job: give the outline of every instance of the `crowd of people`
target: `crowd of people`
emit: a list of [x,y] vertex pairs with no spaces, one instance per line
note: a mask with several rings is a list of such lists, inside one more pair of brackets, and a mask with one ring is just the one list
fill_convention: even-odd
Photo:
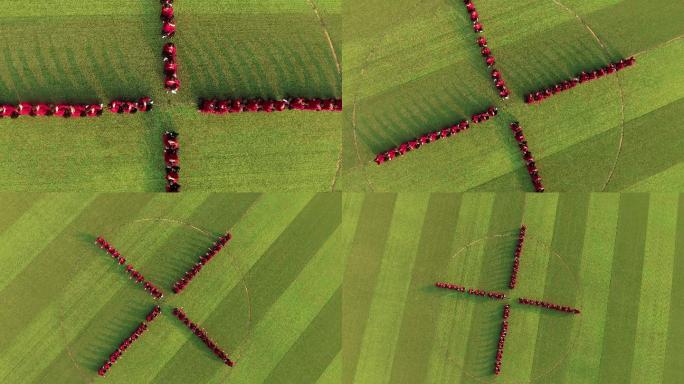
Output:
[[171,131],[166,131],[162,136],[164,147],[164,156],[166,175],[166,192],[180,192],[181,187],[179,183],[179,174],[180,170],[178,152],[179,148],[178,133]]
[[588,72],[584,71],[572,79],[564,81],[551,87],[528,94],[525,98],[525,102],[528,104],[532,104],[539,103],[557,94],[571,89],[577,86],[577,85],[589,82],[617,72],[632,66],[637,62],[634,56],[626,59],[622,59],[617,62],[608,65],[599,69]]
[[563,306],[556,304],[543,301],[525,298],[519,298],[519,303],[527,305],[531,305],[562,312],[576,314],[580,314],[580,310],[569,306]]
[[521,225],[519,232],[518,240],[514,255],[514,261],[513,268],[510,279],[509,284],[509,289],[514,289],[516,285],[517,281],[517,276],[519,269],[520,262],[520,258],[524,243],[526,235],[526,225]]
[[16,105],[6,104],[0,104],[0,118],[17,118],[21,116],[54,116],[68,118],[91,117],[97,117],[102,115],[104,106],[100,103],[90,104],[68,104],[36,103],[22,102]]
[[177,294],[184,290],[186,286],[190,283],[206,264],[210,262],[227,243],[231,238],[231,233],[227,233],[224,235],[220,236],[217,240],[208,250],[204,255],[200,256],[199,261],[188,271],[184,275],[181,279],[174,284],[173,288],[173,292]]
[[529,148],[521,126],[518,122],[512,122],[510,127],[514,134],[523,158],[525,162],[527,171],[532,181],[535,191],[540,193],[545,191],[545,189],[534,158]]
[[[475,39],[478,46],[488,68],[492,68],[492,76],[494,79],[494,83],[501,98],[505,100],[510,97],[510,91],[502,77],[500,72],[494,68],[496,60],[492,53],[491,49],[487,45],[487,40],[483,35]],[[474,4],[471,0],[464,0],[464,3],[469,14],[469,16],[473,24],[473,28],[476,33],[483,33],[484,31],[483,25],[479,22],[479,15]]]
[[176,94],[180,87],[180,81],[178,77],[178,63],[176,57],[177,49],[174,43],[169,42],[164,45],[162,49],[162,56],[164,68],[165,81],[164,82],[164,87],[169,93]]
[[121,100],[114,100],[110,102],[108,106],[109,110],[113,113],[124,114],[134,114],[138,112],[148,112],[152,110],[154,103],[151,98],[146,96],[141,98],[137,101]]
[[173,0],[160,0],[161,4],[161,10],[162,32],[162,38],[170,38],[174,36],[176,31],[176,28],[174,15]]
[[155,306],[153,310],[146,316],[146,322],[142,322],[129,337],[127,337],[109,357],[99,369],[98,371],[98,375],[104,377],[109,370],[120,358],[127,349],[148,329],[148,323],[154,320],[160,312],[159,306]]
[[205,330],[201,328],[195,323],[189,320],[187,316],[181,308],[173,308],[173,314],[189,328],[197,337],[201,339],[208,348],[220,359],[227,365],[231,367],[235,366],[235,362],[229,358],[227,354],[212,340],[210,339]]
[[[150,282],[145,280],[144,276],[130,264],[127,264],[124,271],[130,275],[128,279],[133,279],[136,284],[142,283],[144,289],[150,293],[155,299],[160,299],[164,296],[160,289]],[[102,236],[97,236],[96,242],[100,247],[102,249],[106,250],[119,265],[126,265],[126,259],[121,255],[119,251],[105,240]]]
[[[446,128],[425,134],[413,140],[408,141],[394,148],[376,155],[374,160],[376,164],[380,165],[392,160],[397,157],[420,148],[427,144],[434,142],[440,139],[446,138],[456,134],[467,130],[470,126],[470,122],[465,120]],[[487,111],[472,115],[472,124],[478,124],[488,120],[498,114],[498,109],[495,107],[489,107]]]
[[281,112],[287,110],[314,111],[328,111],[335,112],[342,111],[342,99],[335,99],[331,98],[325,99],[319,99],[317,98],[309,99],[297,98],[275,100],[250,99],[246,100],[240,99],[229,99],[225,100],[207,99],[200,99],[198,109],[200,113],[221,114],[247,112]]
[[502,322],[498,343],[495,361],[494,372],[495,375],[499,375],[501,372],[502,361],[503,357],[503,353],[509,325],[507,318],[510,312],[510,306],[506,305],[504,308],[504,319]]

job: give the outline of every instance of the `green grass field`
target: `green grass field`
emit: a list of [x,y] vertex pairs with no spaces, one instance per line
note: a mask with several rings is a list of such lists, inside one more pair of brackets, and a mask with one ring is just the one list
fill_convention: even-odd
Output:
[[[348,383],[597,383],[682,383],[684,379],[681,363],[684,335],[677,322],[683,316],[684,258],[684,196],[672,194],[549,194],[544,196],[516,194],[376,194],[354,197],[354,223],[344,231],[351,245],[343,288],[343,382]],[[503,304],[432,287],[435,281],[446,281],[489,290],[505,290],[509,278],[519,224],[528,225],[528,236],[521,261],[517,288],[505,292],[515,298],[525,296],[578,307],[583,312],[577,316],[549,312],[512,303],[509,334],[505,346],[502,375],[495,379],[492,373]]]
[[[676,69],[684,50],[682,15],[684,8],[682,1],[596,0],[475,1],[491,48],[514,95],[506,103],[499,100],[474,41],[476,37],[461,0],[401,1],[393,2],[349,0],[344,2],[344,63],[345,127],[343,131],[343,158],[339,189],[362,191],[529,191],[533,189],[507,124],[520,120],[549,191],[681,191],[683,187],[684,155],[678,120],[684,95],[684,74]],[[440,129],[482,110],[493,104],[503,109],[498,118],[449,140],[439,142],[383,166],[373,164],[374,155],[429,131]],[[571,77],[577,72],[633,55],[637,56],[637,65],[623,72],[577,88],[535,106],[524,105],[522,95]]]
[[5,176],[0,191],[160,191],[164,190],[161,133],[169,128],[179,131],[181,143],[182,184],[187,191],[323,191],[332,189],[341,152],[341,115],[326,113],[319,114],[288,112],[266,116],[251,114],[206,117],[194,112],[198,97],[341,97],[341,73],[337,70],[341,56],[341,4],[340,0],[250,1],[225,0],[211,4],[198,0],[178,2],[175,6],[178,32],[173,40],[178,47],[179,75],[183,86],[177,96],[166,95],[162,87],[160,3],[156,1],[145,2],[126,0],[112,3],[100,2],[86,5],[77,1],[23,2],[0,0],[0,53],[0,103],[24,101],[83,102],[150,95],[156,100],[156,109],[145,116],[116,116],[109,113],[96,120],[29,119],[0,119],[0,172]]
[[[98,382],[119,383],[338,383],[341,373],[340,311],[343,262],[338,240],[341,233],[342,206],[340,194],[301,194],[292,195],[248,194],[187,194],[182,197],[150,194],[3,194],[0,208],[0,318],[0,383],[81,383]],[[97,368],[153,307],[155,301],[139,287],[132,284],[110,258],[92,242],[99,233],[105,236],[150,280],[167,294],[161,302],[162,314],[102,380],[97,375]],[[218,235],[229,229],[235,237],[179,296],[172,294],[170,287]],[[211,337],[238,361],[233,369],[222,364],[169,311],[181,305],[192,319],[204,326]]]

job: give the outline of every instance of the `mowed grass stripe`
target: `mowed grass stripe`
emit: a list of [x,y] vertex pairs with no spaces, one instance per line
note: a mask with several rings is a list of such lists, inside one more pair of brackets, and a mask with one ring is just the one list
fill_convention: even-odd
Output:
[[400,316],[394,316],[403,312],[406,298],[409,293],[409,278],[418,249],[420,237],[416,229],[425,219],[429,196],[425,195],[409,194],[398,195],[387,244],[383,254],[377,282],[368,315],[368,325],[364,333],[354,383],[376,383],[387,382],[392,368],[392,356],[396,353],[398,334],[401,324]]
[[644,194],[622,194],[620,198],[620,205],[619,218],[615,243],[615,254],[611,274],[611,281],[603,349],[601,356],[600,375],[600,381],[612,381],[627,382],[630,378],[632,366],[634,359],[634,346],[639,304],[639,297],[642,280],[643,254],[645,247],[649,205],[649,196]]
[[[525,211],[521,220],[527,227],[528,238],[524,245],[516,287],[509,293],[514,299],[521,296],[543,295],[548,264],[550,256],[548,247],[551,243],[554,235],[560,195],[556,194],[526,194]],[[531,311],[512,304],[510,332],[507,338],[502,369],[502,374],[520,381],[530,380],[536,374],[533,370],[534,359],[540,315],[535,311]],[[512,236],[511,261],[515,249],[517,236]],[[496,348],[496,334],[493,334],[493,348]],[[492,355],[489,361],[492,369],[495,355]]]
[[363,200],[347,261],[344,277],[343,302],[343,320],[342,331],[344,335],[342,358],[344,362],[343,367],[343,382],[348,383],[353,382],[359,362],[359,356],[365,332],[369,319],[369,313],[374,294],[383,254],[387,244],[397,197],[397,194],[363,194]]
[[[589,194],[560,194],[558,201],[551,252],[556,252],[562,259],[550,254],[546,273],[543,299],[550,302],[577,307],[582,307],[577,301],[580,287],[576,285],[568,285],[575,283],[580,266],[589,206]],[[559,362],[559,351],[573,350],[574,346],[572,336],[579,327],[580,321],[571,315],[542,311],[532,311],[537,312],[540,317],[537,329],[537,337],[532,368],[534,372],[545,372]],[[551,372],[551,378],[558,377],[562,374],[562,370]],[[549,376],[544,379],[549,381]]]
[[667,356],[668,328],[674,260],[678,208],[679,196],[675,194],[651,194],[650,201],[642,277],[637,326],[636,331],[634,353],[635,358],[632,367],[631,382],[636,383],[652,381],[662,383],[664,364]]
[[619,194],[591,194],[582,251],[582,259],[580,269],[582,296],[580,300],[582,316],[578,338],[579,342],[568,358],[569,360],[564,371],[566,375],[561,382],[569,383],[586,382],[598,382],[600,358],[596,358],[602,353],[607,311],[609,290],[619,211]]
[[322,375],[326,369],[330,365],[341,349],[341,306],[342,292],[339,288],[328,302],[295,342],[270,373],[265,382],[270,383],[315,383]]
[[[435,337],[430,353],[426,382],[440,382],[454,380],[462,374],[467,346],[463,341],[467,338],[469,328],[473,319],[472,314],[474,308],[459,294],[442,291],[437,293],[439,303],[434,333]],[[494,202],[497,197],[493,194],[464,194],[461,199],[461,203],[454,235],[452,237],[452,250],[447,268],[443,271],[435,271],[435,280],[446,280],[461,284],[470,284],[475,281],[479,270],[479,261],[482,256],[483,249],[475,243],[489,236],[490,220],[493,214]]]
[[[466,346],[463,369],[460,382],[466,383],[473,379],[472,375],[479,377],[488,375],[491,371],[498,338],[496,336],[500,330],[502,303],[498,301],[467,296],[454,299],[464,302],[460,305],[469,305],[473,307],[468,335],[465,341]],[[498,251],[503,244],[491,240],[483,245],[483,252],[479,260],[477,279],[461,283],[467,287],[496,291],[503,291],[506,287],[512,264],[512,252],[510,258],[498,258],[502,253]],[[489,234],[514,234],[519,227],[523,214],[525,199],[523,194],[510,195],[506,194],[497,194],[494,201],[491,215],[489,219],[488,230]],[[515,237],[511,237],[510,241],[514,248]]]
[[0,207],[0,217],[2,217],[2,221],[0,221],[0,238],[2,238],[4,232],[15,224],[17,220],[21,219],[24,214],[28,210],[45,196],[42,194],[32,194],[28,195],[23,193],[3,193],[2,198],[3,203]]
[[337,384],[342,383],[343,364],[342,359],[342,354],[340,351],[316,382],[316,384]]
[[684,193],[679,198],[677,213],[678,217],[676,232],[675,251],[672,275],[671,292],[668,328],[667,348],[664,366],[663,383],[675,383],[684,381],[684,372],[681,368],[681,358],[684,354],[684,344],[680,341],[684,340],[684,330],[680,325],[681,318],[684,318]]
[[425,380],[428,368],[430,353],[434,339],[442,336],[435,334],[435,323],[439,315],[438,308],[442,293],[433,287],[434,281],[444,279],[437,275],[448,267],[453,250],[453,237],[459,215],[462,195],[450,194],[431,194],[421,233],[417,254],[411,274],[409,287],[398,336],[397,347],[393,357],[391,374],[389,378],[389,383],[419,383]]

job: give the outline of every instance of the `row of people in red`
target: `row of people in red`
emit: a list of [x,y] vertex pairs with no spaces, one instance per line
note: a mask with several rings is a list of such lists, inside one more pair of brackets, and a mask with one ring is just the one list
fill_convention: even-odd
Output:
[[556,304],[543,301],[524,298],[519,298],[519,303],[527,305],[539,306],[544,308],[558,311],[568,313],[576,314],[580,314],[580,310],[569,306],[563,306]]
[[[491,49],[487,45],[486,37],[482,36],[477,38],[476,42],[480,49],[480,53],[484,58],[486,63],[489,68],[493,68],[496,62],[496,60],[492,53]],[[470,18],[473,23],[473,28],[475,32],[480,33],[484,32],[483,26],[479,21],[479,15],[473,2],[469,0],[464,0],[464,3],[469,14]],[[498,89],[499,95],[502,99],[508,99],[510,96],[510,91],[507,87],[505,82],[501,76],[500,72],[495,69],[493,69],[492,75],[497,74],[494,78],[495,87]]]
[[119,346],[109,357],[99,369],[97,374],[104,377],[109,370],[118,360],[122,355],[130,346],[135,341],[148,329],[147,323],[143,322],[136,329],[133,333],[122,342]]
[[[133,279],[135,283],[143,283],[143,288],[151,294],[156,299],[160,299],[164,296],[160,289],[150,282],[145,280],[143,275],[134,268],[131,264],[127,264],[124,271],[130,275],[128,279]],[[102,249],[106,250],[116,262],[120,265],[126,264],[126,260],[120,253],[120,252],[106,241],[102,236],[97,236],[96,242],[100,247]]]
[[178,152],[179,150],[178,133],[174,131],[166,131],[162,136],[164,147],[164,156],[166,175],[165,179],[166,181],[166,192],[180,192],[181,187],[179,183],[179,175],[180,169]]
[[103,104],[99,103],[95,104],[66,104],[34,103],[22,102],[17,105],[4,104],[0,104],[0,118],[6,117],[13,118],[17,118],[21,116],[54,116],[67,118],[90,117],[94,117],[101,116],[103,112]]
[[178,63],[176,59],[177,48],[174,43],[169,42],[164,45],[162,49],[162,59],[164,67],[164,77],[165,75],[164,87],[169,93],[176,94],[180,87],[180,81],[178,77]]
[[525,103],[530,104],[539,103],[557,94],[571,89],[580,84],[592,81],[617,72],[632,66],[637,62],[634,56],[626,59],[622,59],[617,62],[608,65],[599,69],[588,72],[584,71],[572,79],[564,81],[551,87],[528,94],[525,98]]
[[111,101],[108,106],[110,111],[113,113],[124,114],[134,114],[138,112],[148,112],[152,110],[154,103],[151,98],[146,96],[141,98],[137,101],[117,100]]
[[490,292],[478,289],[468,289],[467,292],[469,294],[478,296],[487,297],[499,300],[502,300],[506,298],[506,295],[502,293],[498,292]]
[[146,322],[148,322],[148,323],[156,319],[161,312],[161,308],[157,305],[155,305],[155,307],[150,311],[146,317]]
[[502,322],[502,326],[500,332],[495,361],[494,372],[495,375],[499,375],[501,372],[502,361],[503,357],[503,353],[509,325],[507,320],[505,318]]
[[514,255],[514,261],[513,268],[510,279],[509,284],[509,289],[514,289],[516,285],[517,281],[517,275],[519,271],[520,259],[521,254],[524,242],[526,235],[526,227],[527,226],[523,225],[520,227],[518,240]]
[[249,112],[281,112],[287,110],[328,111],[342,111],[342,99],[311,99],[297,98],[277,100],[269,100],[255,99],[243,100],[239,99],[233,99],[221,100],[211,99],[205,100],[200,98],[198,111],[204,113],[219,114]]
[[181,279],[174,284],[173,288],[173,292],[177,294],[184,290],[185,288],[201,270],[203,266],[207,264],[216,256],[232,237],[230,233],[227,233],[219,237],[204,255],[200,256],[199,261],[195,264],[191,270],[187,271]]
[[178,308],[173,308],[173,314],[187,326],[197,337],[201,339],[208,348],[220,359],[227,365],[231,367],[235,366],[235,362],[229,358],[227,354],[212,340],[210,339],[205,330],[201,328],[195,323],[189,320],[187,316],[182,309]]
[[531,178],[535,191],[540,193],[545,191],[545,189],[534,158],[529,148],[521,126],[518,122],[513,122],[509,125],[513,132],[526,165],[526,169]]
[[436,282],[435,285],[436,287],[441,288],[453,290],[455,290],[459,292],[465,292],[466,288],[462,286],[443,282]]
[[498,114],[498,108],[491,106],[490,106],[486,112],[475,114],[471,117],[474,124],[479,124],[479,123],[488,121],[489,119],[497,116]]
[[161,6],[162,34],[162,38],[170,38],[174,36],[176,31],[176,28],[174,16],[173,0],[160,0]]
[[505,306],[504,304],[503,316],[503,320],[506,321],[509,319],[510,315],[510,306],[511,305],[507,304]]

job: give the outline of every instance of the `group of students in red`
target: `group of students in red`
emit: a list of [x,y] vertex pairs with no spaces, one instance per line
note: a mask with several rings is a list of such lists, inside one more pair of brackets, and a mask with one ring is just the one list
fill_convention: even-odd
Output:
[[176,54],[177,50],[174,43],[169,42],[164,45],[162,49],[162,56],[164,67],[164,74],[165,76],[164,87],[169,93],[176,94],[180,87],[180,81],[177,74],[178,68],[178,63],[176,59]]
[[502,361],[503,357],[503,353],[509,325],[508,320],[510,313],[510,305],[504,305],[502,326],[500,332],[495,361],[494,372],[495,375],[499,375],[501,372]]
[[179,175],[180,169],[178,152],[179,150],[178,133],[174,131],[166,131],[162,136],[164,147],[164,158],[166,174],[165,181],[166,179],[166,191],[174,193],[176,192],[180,192],[181,187],[179,183]]
[[109,110],[113,113],[124,114],[134,114],[138,112],[148,112],[152,110],[154,104],[153,100],[149,97],[146,96],[141,98],[137,101],[121,100],[115,100],[110,102],[108,106]]
[[122,355],[148,328],[148,323],[152,322],[160,313],[161,311],[159,306],[155,306],[151,312],[146,317],[146,321],[141,323],[130,336],[125,339],[119,346],[109,357],[99,369],[98,371],[98,375],[104,377],[109,370],[119,359]]
[[454,284],[452,284],[444,282],[436,282],[435,285],[436,287],[441,288],[452,290],[455,290],[459,292],[465,292],[466,288],[462,286]]
[[[156,299],[160,299],[164,296],[160,289],[150,282],[145,280],[143,275],[130,264],[127,264],[124,271],[130,275],[128,279],[133,279],[136,284],[143,283],[143,288],[151,294]],[[102,236],[97,236],[96,242],[100,247],[102,249],[106,250],[119,265],[126,265],[126,259],[121,255],[119,251],[107,242]]]
[[490,292],[482,290],[469,288],[467,290],[464,286],[443,282],[436,282],[435,285],[436,287],[441,288],[458,291],[458,292],[467,293],[471,295],[487,297],[495,299],[500,300],[506,299],[506,295],[502,293],[498,292]]
[[235,362],[229,358],[227,354],[212,340],[210,339],[205,330],[201,328],[195,323],[189,320],[187,316],[181,308],[173,308],[173,315],[183,322],[197,337],[201,339],[208,348],[220,359],[227,365],[231,367],[235,366]]
[[[423,135],[413,140],[404,143],[390,150],[377,154],[374,160],[376,164],[381,165],[399,156],[405,155],[406,153],[420,148],[427,144],[434,142],[440,139],[449,137],[456,134],[467,130],[470,126],[469,121],[465,120],[449,127]],[[472,116],[472,120],[473,124],[479,124],[498,114],[498,109],[490,106],[486,112],[476,114]]]
[[199,261],[193,266],[191,270],[187,271],[181,279],[174,284],[173,288],[173,292],[177,294],[184,290],[186,286],[190,283],[206,264],[210,262],[232,238],[231,233],[227,233],[219,237],[204,255],[200,256]]
[[526,164],[526,168],[531,178],[535,191],[541,193],[545,191],[545,189],[534,158],[529,148],[521,126],[518,122],[512,122],[510,127],[514,134],[523,158]]
[[510,279],[509,284],[509,289],[514,289],[516,285],[517,281],[517,275],[519,271],[520,259],[526,235],[526,226],[522,225],[519,231],[518,242],[515,250],[514,257],[514,261],[513,268]]
[[176,27],[175,23],[174,16],[173,0],[160,0],[161,6],[162,34],[162,38],[169,38],[174,36],[176,31]]
[[576,314],[580,314],[580,310],[569,306],[563,306],[556,304],[543,301],[525,298],[519,298],[519,303],[521,304],[537,306],[545,308],[562,312]]
[[[481,54],[484,58],[486,63],[489,68],[493,68],[497,60],[492,54],[491,50],[488,46],[486,38],[483,36],[476,39],[476,42],[480,49]],[[479,15],[474,4],[471,0],[464,0],[464,3],[469,14],[470,18],[473,23],[473,28],[475,32],[480,33],[484,32],[483,26],[479,21]],[[502,77],[500,72],[494,69],[492,71],[492,76],[500,97],[504,100],[510,98],[510,91]]]
[[54,116],[67,118],[92,117],[97,117],[102,115],[104,106],[100,103],[90,104],[68,104],[36,103],[22,102],[16,105],[6,104],[0,104],[0,118],[17,118],[21,116]]
[[218,100],[214,99],[199,99],[198,111],[202,113],[220,114],[248,112],[281,112],[287,110],[316,111],[324,111],[337,112],[342,111],[342,99],[333,99],[335,98],[321,99],[315,98],[311,99],[299,98],[272,100],[252,99],[244,100],[239,98],[235,99]]
[[539,103],[557,94],[571,89],[580,84],[586,83],[620,71],[632,66],[637,62],[634,56],[626,59],[622,59],[617,62],[608,65],[599,69],[588,72],[584,71],[572,79],[564,81],[551,87],[531,93],[525,96],[525,102],[528,104],[532,104]]

